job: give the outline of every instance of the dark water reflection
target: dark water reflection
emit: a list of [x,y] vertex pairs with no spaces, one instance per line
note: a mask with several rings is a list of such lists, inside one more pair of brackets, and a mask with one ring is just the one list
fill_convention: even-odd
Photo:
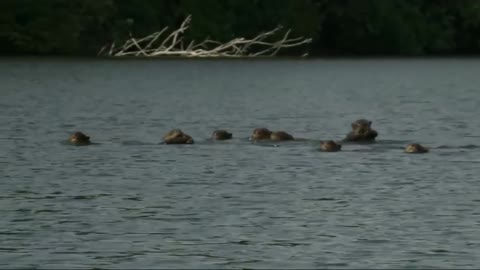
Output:
[[[475,268],[480,262],[480,204],[478,122],[480,99],[478,92],[480,60],[366,60],[280,61],[127,61],[2,59],[0,63],[0,170],[2,177],[0,184],[0,267],[89,268]],[[339,140],[345,135],[351,122],[360,117],[371,119],[379,133],[378,143],[365,145],[344,144],[342,153],[325,153],[316,151],[319,141],[325,139]],[[249,133],[258,126],[287,131],[306,140],[286,143],[252,143],[247,140]],[[175,146],[158,144],[162,135],[177,126],[195,138],[197,144]],[[74,130],[83,130],[98,144],[75,148],[63,142]],[[432,148],[427,155],[408,155],[401,151],[409,142],[418,142]],[[207,139],[216,128],[229,129],[236,138],[225,142],[212,142]]]

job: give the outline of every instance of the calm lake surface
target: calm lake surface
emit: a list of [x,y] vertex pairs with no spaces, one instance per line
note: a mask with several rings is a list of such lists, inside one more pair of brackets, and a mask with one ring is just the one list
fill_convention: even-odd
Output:
[[[213,61],[2,58],[0,64],[0,268],[242,268],[477,268],[480,264],[480,59],[341,60]],[[377,143],[368,145],[344,145],[340,153],[316,152],[320,140],[343,138],[350,129],[350,123],[359,118],[371,119],[379,135]],[[283,130],[306,140],[287,143],[252,143],[246,139],[255,127]],[[180,128],[195,139],[195,145],[160,145],[161,137],[172,128]],[[71,133],[78,130],[90,135],[95,145],[76,147],[64,143]],[[431,153],[411,156],[402,152],[404,147],[414,141],[430,147]],[[227,129],[235,135],[232,141],[212,142],[208,139],[214,129]]]

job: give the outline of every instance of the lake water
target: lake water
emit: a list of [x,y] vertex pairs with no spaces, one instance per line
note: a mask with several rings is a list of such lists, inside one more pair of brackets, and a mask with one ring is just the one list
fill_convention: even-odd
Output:
[[[480,266],[480,59],[354,60],[331,60],[227,61],[41,59],[2,58],[0,62],[0,268],[7,268],[222,268],[474,268]],[[369,118],[379,134],[377,143],[368,145],[344,145],[341,152],[327,153],[316,151],[319,141],[325,139],[341,140],[350,129],[350,123],[359,118]],[[284,130],[306,140],[286,143],[251,143],[246,139],[256,127]],[[172,128],[180,128],[195,139],[195,145],[160,145],[161,137]],[[64,144],[70,133],[78,130],[85,132],[98,144],[80,147]],[[214,129],[227,129],[234,134],[234,140],[214,143],[207,140]],[[411,156],[402,152],[404,147],[414,141],[431,148],[431,153]]]

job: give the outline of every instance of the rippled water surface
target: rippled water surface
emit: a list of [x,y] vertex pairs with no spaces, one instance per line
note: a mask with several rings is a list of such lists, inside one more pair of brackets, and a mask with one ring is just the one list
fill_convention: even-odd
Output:
[[[473,268],[480,266],[480,125],[480,60],[337,60],[225,61],[12,59],[0,59],[0,268],[36,267],[49,268],[430,268]],[[379,133],[378,143],[369,145],[345,145],[340,153],[324,153],[316,151],[320,139],[340,140],[349,131],[351,122],[358,118],[369,118]],[[253,129],[260,126],[287,131],[305,140],[280,144],[252,143],[246,139]],[[195,145],[160,145],[161,136],[173,128],[180,128],[195,138]],[[98,144],[82,147],[67,145],[64,140],[77,129],[86,133]],[[432,149],[426,155],[408,155],[401,151],[410,142],[419,142]],[[207,141],[212,131],[220,128],[233,132],[234,140],[222,142]]]

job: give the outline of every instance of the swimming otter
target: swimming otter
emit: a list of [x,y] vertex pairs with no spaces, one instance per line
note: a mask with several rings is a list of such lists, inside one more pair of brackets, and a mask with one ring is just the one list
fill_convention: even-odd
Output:
[[293,136],[283,131],[277,131],[273,132],[266,128],[256,128],[253,132],[252,136],[249,138],[254,141],[260,140],[264,140],[281,141],[294,140]]
[[429,152],[429,150],[423,146],[417,143],[412,143],[414,144],[410,144],[405,148],[405,152],[408,153],[425,153]]
[[347,135],[344,141],[357,142],[373,142],[378,135],[377,131],[371,128],[371,126],[372,122],[368,120],[364,119],[360,119],[358,120],[357,120],[351,124],[352,130]]
[[274,141],[283,141],[294,140],[293,136],[287,133],[288,132],[280,131],[275,131],[277,132],[272,132],[270,136],[270,139]]
[[78,131],[69,136],[69,142],[76,145],[87,145],[91,143],[90,141],[90,137],[81,132]]
[[359,119],[357,120],[351,124],[352,131],[353,130],[366,129],[370,129],[371,127],[372,121],[370,121],[366,119]]
[[191,136],[190,136],[179,129],[174,129],[170,131],[163,137],[164,144],[192,144],[195,142],[194,141]]
[[217,140],[227,140],[232,139],[232,134],[225,130],[215,130],[212,135],[212,139]]
[[251,140],[255,140],[253,141],[260,140],[269,140],[272,133],[271,131],[266,128],[255,128],[251,137]]
[[329,152],[336,152],[341,150],[341,145],[331,140],[326,140],[328,141],[322,141],[320,146],[320,150],[322,151]]

